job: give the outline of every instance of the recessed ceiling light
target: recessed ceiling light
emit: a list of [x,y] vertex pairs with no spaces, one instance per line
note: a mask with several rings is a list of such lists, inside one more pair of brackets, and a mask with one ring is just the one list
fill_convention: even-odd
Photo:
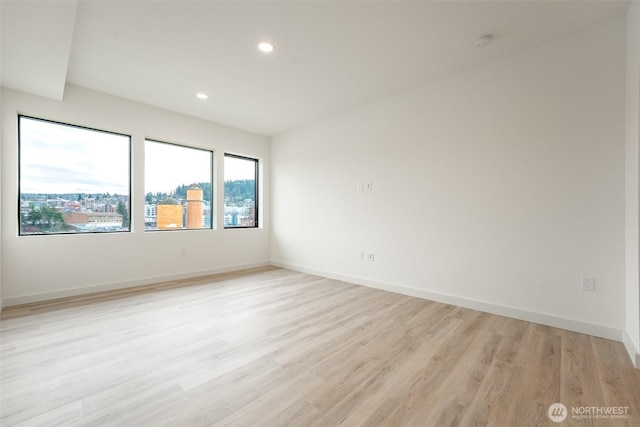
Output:
[[204,93],[198,93],[197,92],[196,97],[203,100],[208,99],[208,95]]
[[477,37],[475,40],[475,45],[478,47],[482,47],[490,43],[492,39],[493,38],[489,35],[484,35]]
[[268,53],[272,52],[274,49],[274,45],[270,43],[266,42],[262,42],[258,44],[258,49],[263,52]]

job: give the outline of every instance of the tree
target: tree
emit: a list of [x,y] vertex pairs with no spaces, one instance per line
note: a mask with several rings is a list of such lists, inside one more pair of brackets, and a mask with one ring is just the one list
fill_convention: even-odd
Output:
[[117,213],[123,216],[123,228],[128,228],[129,226],[129,214],[126,205],[121,201],[119,201],[117,208]]
[[59,211],[54,208],[50,207],[42,207],[40,209],[41,217],[41,221],[43,225],[44,225],[51,231],[55,225],[59,224],[64,222],[64,217]]
[[34,225],[34,226],[39,225],[42,220],[42,215],[41,210],[37,208],[31,207],[30,211],[23,215],[23,222],[27,224]]
[[225,204],[230,205],[240,205],[247,199],[255,200],[255,195],[256,189],[254,180],[236,180],[234,181],[225,181],[224,186]]
[[29,212],[23,215],[23,223],[24,223],[38,227],[42,230],[44,228],[51,232],[56,225],[64,223],[64,217],[59,211],[54,208],[44,206],[46,207],[35,208],[31,208]]
[[[184,200],[187,198],[187,190],[192,186],[183,184],[176,187],[173,194],[177,199]],[[203,182],[199,183],[194,183],[201,188],[203,192],[203,200],[207,201],[211,201],[211,184],[207,182]]]

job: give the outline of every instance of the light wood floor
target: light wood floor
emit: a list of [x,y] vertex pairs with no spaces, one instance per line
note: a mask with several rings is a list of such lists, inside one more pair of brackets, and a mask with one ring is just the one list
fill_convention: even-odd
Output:
[[[476,425],[509,426],[567,425],[594,426],[640,425],[640,371],[633,369],[621,343],[497,316],[270,267],[244,272],[162,284],[150,287],[8,308],[0,315],[1,345],[0,363],[1,425],[173,426],[309,426],[421,426]],[[552,423],[547,416],[548,405],[559,402],[571,407],[629,407],[628,419],[568,419],[562,424]]]

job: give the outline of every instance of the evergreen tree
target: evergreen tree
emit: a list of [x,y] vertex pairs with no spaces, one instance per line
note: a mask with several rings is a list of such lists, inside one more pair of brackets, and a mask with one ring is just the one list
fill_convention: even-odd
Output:
[[45,206],[40,208],[31,208],[29,212],[22,216],[22,223],[32,225],[40,228],[41,230],[46,229],[51,232],[56,225],[64,223],[64,217],[59,211],[54,208]]
[[246,199],[255,200],[256,195],[255,180],[237,180],[235,181],[225,181],[224,186],[224,192],[225,204],[230,205],[234,205],[243,204]]
[[121,215],[122,215],[123,219],[122,227],[125,228],[129,228],[129,222],[130,222],[129,218],[129,214],[126,206],[121,200],[118,204],[117,209],[117,213]]

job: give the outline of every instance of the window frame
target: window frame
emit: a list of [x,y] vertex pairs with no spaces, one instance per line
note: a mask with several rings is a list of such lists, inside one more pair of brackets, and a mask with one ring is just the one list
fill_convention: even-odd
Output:
[[[18,180],[17,205],[17,225],[18,237],[27,236],[68,235],[83,235],[132,233],[134,221],[133,206],[133,185],[132,180],[133,139],[131,135],[122,133],[59,121],[37,117],[26,114],[22,114],[18,113],[17,128],[18,143],[17,176]],[[128,169],[128,204],[128,209],[129,223],[127,229],[119,230],[92,231],[70,232],[28,233],[23,233],[22,226],[22,211],[21,213],[22,197],[22,118],[51,124],[107,134],[128,138],[128,147],[127,151],[128,159],[127,163]]]
[[[146,174],[146,164],[147,160],[146,151],[146,143],[149,142],[160,144],[164,144],[182,148],[191,149],[206,152],[210,154],[209,165],[209,180],[211,197],[210,201],[209,218],[210,226],[199,228],[190,228],[160,229],[157,228],[157,221],[156,224],[156,229],[148,229],[144,227],[143,232],[159,232],[193,231],[213,230],[217,229],[214,223],[215,198],[214,179],[215,173],[214,169],[215,157],[215,151],[212,149],[193,146],[180,143],[168,142],[148,137],[144,137],[145,147],[145,176]],[[145,188],[143,190],[145,197],[145,206],[147,193],[146,184],[146,175],[143,180]],[[157,202],[156,204],[156,222],[157,220]]]
[[[260,228],[259,213],[260,213],[259,204],[259,167],[260,159],[231,153],[224,153],[223,162],[227,157],[250,161],[252,161],[256,164],[254,165],[255,185],[255,221],[254,225],[250,226],[230,226],[224,225],[224,213],[223,216],[223,223],[224,229],[253,229]],[[223,190],[226,182],[224,175],[226,171],[223,166]],[[223,192],[223,201],[222,199],[223,209],[224,209],[226,197],[226,193]]]

